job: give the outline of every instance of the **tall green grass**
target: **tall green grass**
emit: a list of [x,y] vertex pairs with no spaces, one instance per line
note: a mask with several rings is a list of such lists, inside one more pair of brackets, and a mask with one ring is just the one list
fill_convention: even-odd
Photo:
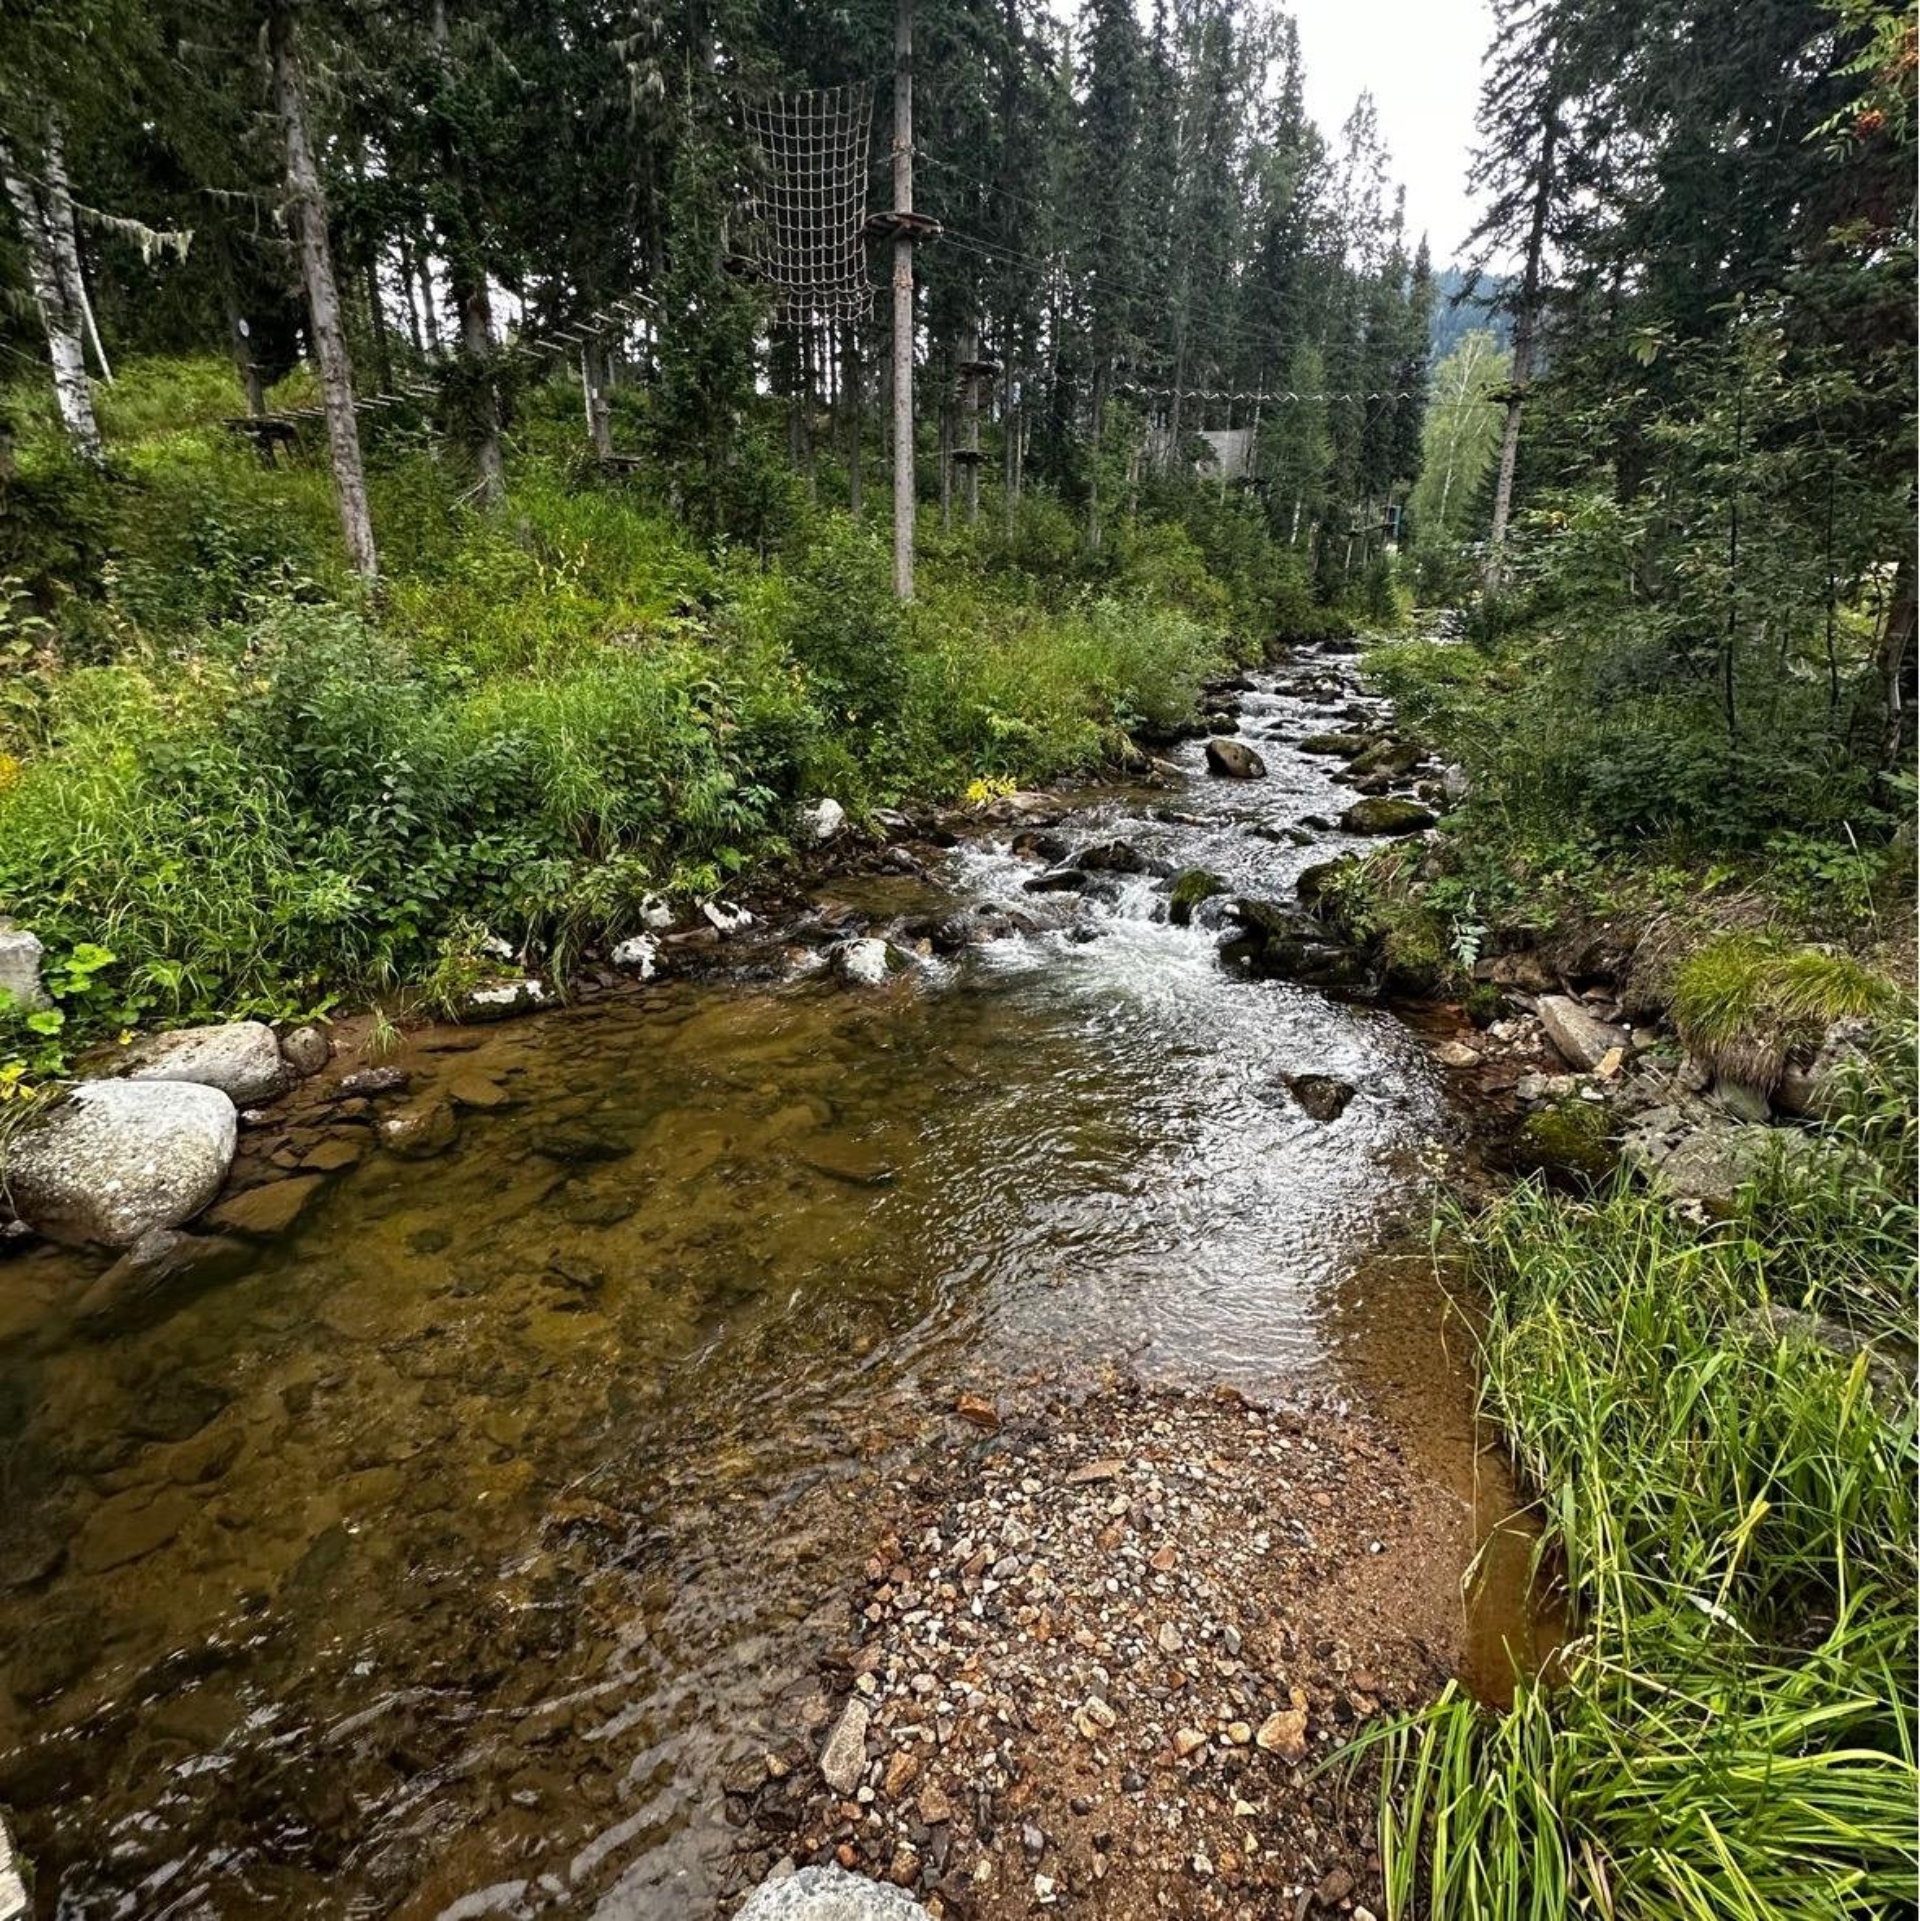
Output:
[[578,457],[574,404],[559,388],[520,395],[505,509],[482,517],[420,423],[389,415],[369,424],[369,475],[384,578],[373,595],[345,577],[318,449],[267,468],[222,423],[239,402],[221,362],[134,362],[102,405],[112,473],[77,470],[45,409],[28,412],[0,555],[8,602],[35,620],[25,669],[0,684],[0,909],[32,925],[56,956],[93,942],[114,952],[83,1010],[89,1022],[294,1010],[443,976],[488,931],[560,968],[588,944],[625,933],[648,891],[706,896],[783,853],[793,803],[828,792],[854,810],[907,797],[953,798],[980,777],[1030,782],[1100,765],[1133,727],[1191,715],[1201,681],[1227,661],[1226,613],[1257,590],[1255,528],[1235,526],[1235,586],[1214,578],[1201,547],[1174,519],[1138,526],[1096,563],[1058,505],[1036,491],[1014,520],[929,537],[917,605],[896,607],[880,532],[808,502],[784,467],[763,477],[780,502],[778,543],[698,539],[674,509],[671,470],[609,482]]
[[1511,1712],[1495,1715],[1452,1688],[1430,1709],[1368,1737],[1385,1761],[1382,1830],[1392,1913],[1450,1921],[1535,1921],[1575,1913],[1644,1921],[1751,1921],[1909,1914],[1920,1889],[1916,1841],[1917,1430],[1912,1392],[1875,1385],[1865,1353],[1849,1361],[1767,1315],[1772,1304],[1844,1310],[1863,1328],[1912,1336],[1914,1133],[1907,1036],[1893,1039],[1821,1152],[1759,1186],[1735,1220],[1703,1231],[1631,1187],[1579,1202],[1527,1185],[1454,1231],[1487,1293],[1483,1399],[1538,1500],[1541,1566],[1566,1588],[1575,1637],[1550,1673],[1522,1682]]

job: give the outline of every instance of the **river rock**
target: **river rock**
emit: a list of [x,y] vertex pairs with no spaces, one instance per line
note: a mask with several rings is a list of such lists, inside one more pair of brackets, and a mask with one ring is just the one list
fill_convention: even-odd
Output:
[[176,1227],[201,1212],[217,1195],[234,1155],[238,1122],[233,1102],[219,1089],[193,1082],[108,1080],[84,1083],[20,1136],[5,1158],[4,1175],[19,1218],[50,1238],[72,1244],[91,1242],[126,1248],[154,1227]]
[[1425,758],[1425,750],[1417,743],[1386,739],[1365,748],[1350,760],[1347,772],[1360,778],[1383,774],[1394,777],[1406,775]]
[[830,958],[835,974],[849,985],[866,988],[880,987],[911,965],[909,958],[885,940],[877,937],[866,937],[844,943],[832,950]]
[[386,1148],[400,1158],[418,1160],[434,1157],[450,1148],[457,1136],[457,1124],[452,1107],[444,1100],[429,1098],[402,1105],[377,1123],[378,1137]]
[[612,950],[610,958],[615,966],[635,973],[644,981],[654,977],[658,952],[658,942],[651,934],[643,934],[620,941]]
[[1079,892],[1087,887],[1089,876],[1077,867],[1060,867],[1045,872],[1028,880],[1025,884],[1025,891],[1033,893]]
[[1093,845],[1083,850],[1073,863],[1083,871],[1128,874],[1138,874],[1152,871],[1156,864],[1127,841],[1116,839]]
[[271,1029],[259,1021],[241,1021],[175,1030],[136,1039],[112,1062],[111,1074],[133,1081],[194,1083],[220,1090],[238,1107],[272,1099],[287,1088],[295,1077]]
[[79,1532],[72,1549],[75,1569],[84,1574],[103,1573],[139,1560],[171,1541],[196,1511],[192,1497],[170,1486],[156,1493],[140,1487],[105,1501],[95,1508]]
[[1401,836],[1424,831],[1436,825],[1436,818],[1430,810],[1417,802],[1382,796],[1362,800],[1347,808],[1341,816],[1340,825],[1347,833],[1375,836]]
[[158,1226],[141,1235],[112,1266],[92,1280],[74,1300],[71,1311],[76,1321],[85,1325],[112,1323],[115,1330],[124,1330],[131,1320],[144,1320],[164,1311],[199,1288],[235,1276],[255,1259],[244,1243],[229,1236],[186,1233]]
[[812,1866],[763,1882],[736,1913],[735,1921],[912,1921],[929,1916],[930,1910],[899,1887],[869,1879],[835,1866]]
[[1204,902],[1224,892],[1227,884],[1217,875],[1202,868],[1188,868],[1175,881],[1170,895],[1169,918],[1174,925],[1185,926],[1191,924],[1196,909]]
[[840,834],[847,822],[844,807],[835,799],[824,797],[804,804],[797,809],[796,817],[800,838],[819,844],[831,841]]
[[38,937],[29,930],[17,927],[11,920],[0,919],[0,997],[6,997],[16,1009],[29,1012],[43,1010],[53,1005],[42,981],[40,972],[44,949]]
[[870,1716],[866,1704],[856,1695],[849,1699],[820,1753],[819,1766],[822,1776],[829,1786],[843,1796],[852,1794],[862,1779],[866,1764],[866,1745]]
[[1292,981],[1315,986],[1338,988],[1360,985],[1368,979],[1367,959],[1361,950],[1332,936],[1324,926],[1299,909],[1242,897],[1234,899],[1225,911],[1238,930],[1229,932],[1220,949],[1222,961],[1261,978]]
[[1067,861],[1071,853],[1070,843],[1057,833],[1039,829],[1020,832],[1011,840],[1011,850],[1017,857],[1037,859],[1052,865],[1058,865]]
[[1784,1114],[1815,1119],[1829,1119],[1839,1110],[1848,1078],[1863,1064],[1872,1023],[1862,1018],[1848,1018],[1830,1026],[1812,1058],[1790,1056],[1773,1091],[1773,1102]]
[[745,907],[722,900],[702,902],[701,914],[721,938],[727,938],[754,924],[755,916]]
[[542,979],[529,977],[486,982],[469,989],[460,997],[456,1011],[457,1018],[470,1022],[493,1022],[537,1011],[555,1004],[557,997]]
[[222,1230],[257,1237],[273,1237],[289,1229],[324,1182],[322,1174],[310,1172],[250,1188],[226,1198],[207,1215],[209,1225]]
[[1615,1047],[1625,1048],[1630,1038],[1624,1030],[1594,1018],[1580,1002],[1567,995],[1548,994],[1539,999],[1536,1012],[1554,1048],[1570,1066],[1581,1072],[1592,1072]]
[[1723,1217],[1730,1213],[1739,1189],[1764,1175],[1776,1154],[1795,1157],[1808,1152],[1808,1137],[1795,1131],[1716,1118],[1695,1101],[1659,1106],[1640,1115],[1622,1137],[1619,1151],[1624,1162],[1670,1199],[1695,1205],[1710,1216]]
[[323,1070],[331,1059],[332,1049],[329,1037],[317,1026],[306,1024],[294,1028],[280,1035],[278,1044],[282,1058],[293,1073],[307,1079]]
[[18,1850],[4,1816],[0,1816],[0,1921],[31,1921],[32,1903],[25,1876],[25,1862]]
[[1237,740],[1211,736],[1207,741],[1205,752],[1208,773],[1217,777],[1247,780],[1266,778],[1267,769],[1263,759],[1253,748]]
[[1298,743],[1299,751],[1308,754],[1342,758],[1349,758],[1367,750],[1369,743],[1366,735],[1344,732],[1326,732],[1307,736]]
[[1357,1091],[1351,1084],[1336,1077],[1318,1074],[1283,1075],[1284,1084],[1302,1110],[1317,1122],[1330,1123],[1341,1117]]

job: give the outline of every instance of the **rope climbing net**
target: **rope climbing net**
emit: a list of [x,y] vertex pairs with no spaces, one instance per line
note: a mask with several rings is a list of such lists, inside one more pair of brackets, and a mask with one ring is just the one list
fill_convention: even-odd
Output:
[[873,302],[863,247],[871,119],[871,88],[862,82],[832,89],[742,98],[742,122],[762,161],[752,187],[759,228],[759,263],[768,280],[780,290],[787,314],[799,321],[862,318]]

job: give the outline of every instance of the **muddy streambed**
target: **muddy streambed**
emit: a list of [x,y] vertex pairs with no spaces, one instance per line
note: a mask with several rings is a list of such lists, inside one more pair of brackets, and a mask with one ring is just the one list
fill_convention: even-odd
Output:
[[[840,892],[869,918],[995,899],[1048,923],[859,991],[797,949],[784,980],[656,984],[644,993],[483,1030],[425,1030],[393,1057],[424,1091],[480,1074],[506,1103],[463,1113],[456,1145],[425,1162],[367,1152],[242,1273],[137,1321],[78,1324],[65,1310],[98,1267],[47,1249],[1,1267],[0,1782],[51,1915],[98,1916],[701,1914],[717,1899],[731,1845],[719,1783],[766,1744],[766,1704],[820,1651],[880,1477],[949,1433],[957,1393],[1120,1366],[1157,1380],[1353,1394],[1397,1422],[1422,1471],[1490,1522],[1510,1497],[1476,1454],[1459,1332],[1450,1356],[1424,1262],[1360,1263],[1390,1218],[1420,1211],[1432,1169],[1460,1131],[1419,1040],[1390,1014],[1223,972],[1212,933],[1167,924],[1165,879],[1117,875],[1084,897],[1027,896],[1033,865],[992,839],[953,852],[936,882],[867,882]],[[1289,899],[1297,869],[1346,843],[1322,831],[1305,847],[1263,837],[1353,798],[1292,741],[1336,723],[1339,709],[1261,679],[1241,722],[1273,772],[1263,783],[1207,781],[1192,742],[1185,788],[1102,795],[1055,829],[1075,846],[1119,836],[1171,866],[1207,865],[1250,893]],[[1517,1623],[1518,1556],[1461,1628],[1462,1659],[1495,1677]],[[1281,1076],[1335,1075],[1358,1090],[1336,1121],[1311,1120]]]

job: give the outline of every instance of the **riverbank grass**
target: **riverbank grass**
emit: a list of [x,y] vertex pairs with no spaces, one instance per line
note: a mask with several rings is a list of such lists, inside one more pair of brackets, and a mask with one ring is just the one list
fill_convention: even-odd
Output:
[[1550,1672],[1521,1684],[1511,1713],[1492,1714],[1453,1687],[1431,1708],[1366,1739],[1385,1759],[1382,1837],[1393,1913],[1447,1921],[1540,1921],[1580,1912],[1632,1921],[1834,1921],[1909,1913],[1920,1887],[1916,1849],[1916,1423],[1912,1393],[1854,1339],[1912,1339],[1913,1122],[1910,1031],[1890,1039],[1817,1158],[1845,1162],[1808,1232],[1806,1171],[1786,1168],[1759,1184],[1733,1220],[1703,1230],[1629,1185],[1577,1200],[1525,1183],[1482,1216],[1449,1224],[1486,1296],[1484,1403],[1539,1501],[1541,1561],[1566,1590],[1575,1634]]

